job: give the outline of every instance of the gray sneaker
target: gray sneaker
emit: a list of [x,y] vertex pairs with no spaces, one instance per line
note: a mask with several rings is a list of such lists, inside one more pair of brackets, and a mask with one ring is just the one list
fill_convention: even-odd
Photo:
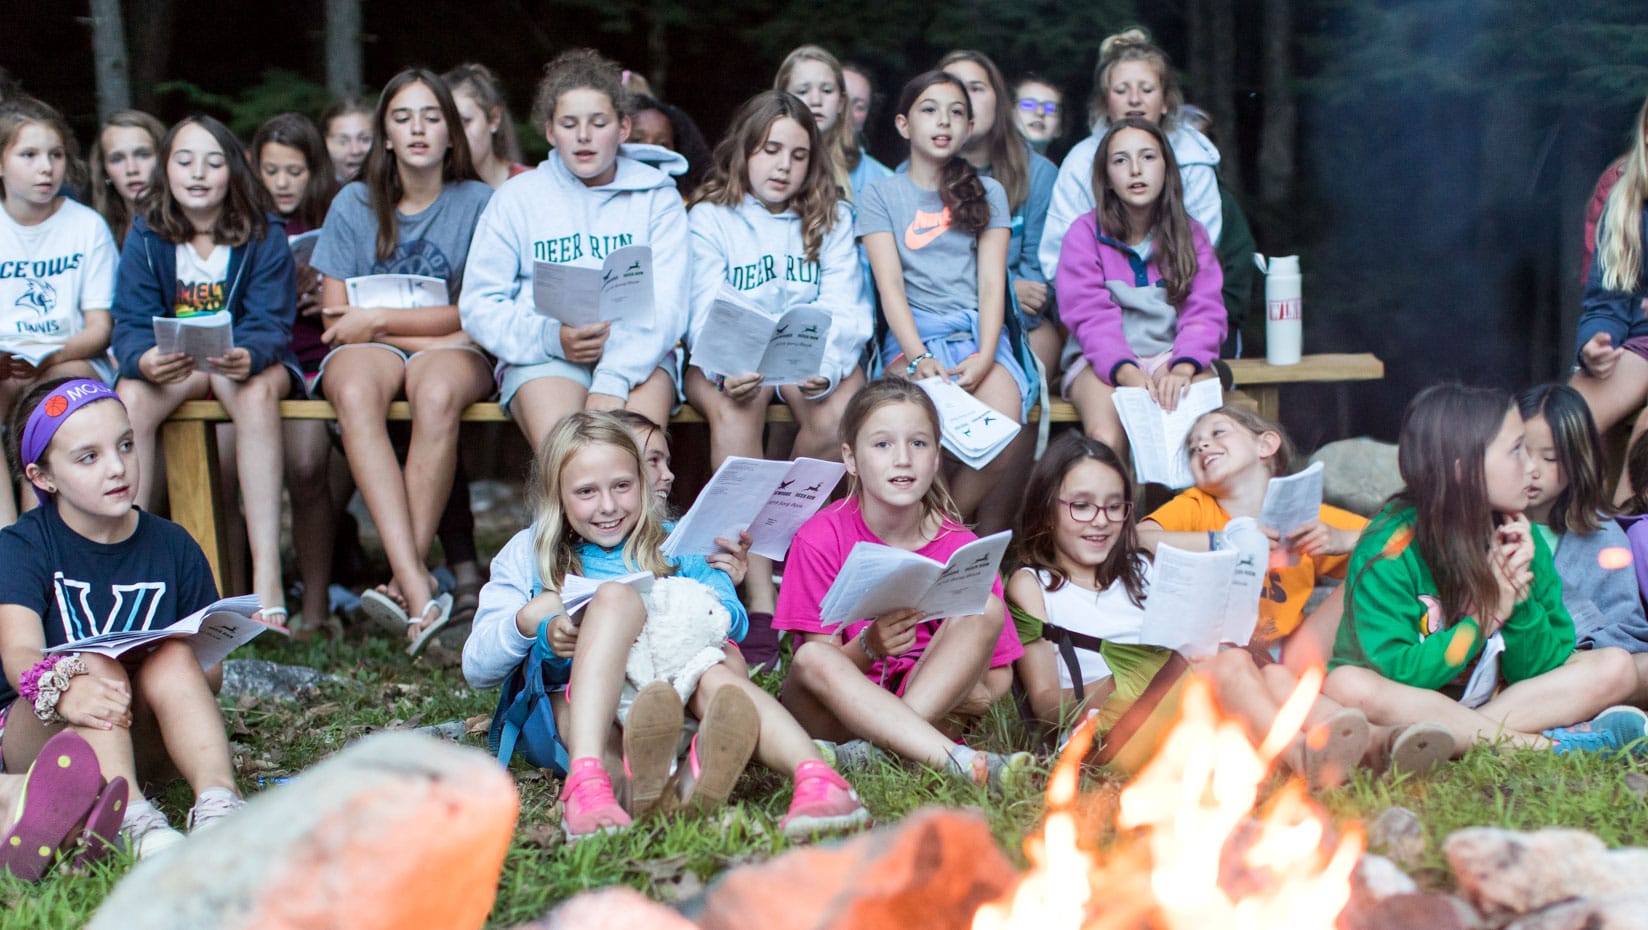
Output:
[[133,856],[138,859],[149,858],[184,841],[185,835],[171,827],[164,814],[147,801],[128,806],[120,831],[121,836]]
[[838,772],[866,770],[892,760],[892,755],[864,739],[857,739],[838,743],[815,738],[814,743],[819,750],[827,765]]
[[246,802],[227,788],[206,788],[199,794],[187,817],[187,829],[191,835],[214,825],[217,821],[234,813],[244,807]]

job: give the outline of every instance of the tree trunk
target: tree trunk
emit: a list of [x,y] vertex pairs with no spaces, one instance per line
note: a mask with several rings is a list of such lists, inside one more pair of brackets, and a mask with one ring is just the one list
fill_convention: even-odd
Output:
[[660,100],[667,100],[667,83],[670,67],[670,59],[665,12],[668,0],[655,0],[649,11],[648,20],[647,43],[649,70],[649,80],[655,97]]
[[99,118],[105,120],[111,113],[131,107],[131,86],[124,28],[124,22],[119,0],[90,0],[90,25],[93,35],[95,73]]
[[1295,153],[1297,122],[1297,107],[1291,83],[1291,0],[1265,0],[1263,28],[1265,33],[1263,84],[1264,107],[1258,169],[1259,192],[1263,202],[1273,206],[1285,202],[1291,189],[1295,167]]
[[1240,129],[1234,106],[1235,82],[1235,52],[1237,36],[1233,4],[1219,0],[1210,3],[1211,14],[1206,20],[1208,28],[1206,38],[1211,48],[1209,82],[1201,91],[1201,99],[1195,101],[1209,112],[1220,140],[1221,158],[1219,173],[1225,184],[1234,190],[1241,190]]
[[361,0],[326,0],[326,38],[327,86],[330,93],[337,98],[358,96],[363,85],[362,25]]
[[127,0],[128,11],[134,14],[127,17],[130,28],[129,45],[133,103],[139,109],[154,112],[158,105],[154,90],[155,85],[168,77],[168,66],[173,45],[175,4],[173,0]]

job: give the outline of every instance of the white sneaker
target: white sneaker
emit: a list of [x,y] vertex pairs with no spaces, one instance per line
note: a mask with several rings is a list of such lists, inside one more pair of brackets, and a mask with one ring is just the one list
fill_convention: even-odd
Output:
[[244,807],[246,802],[229,789],[220,787],[204,789],[198,796],[187,817],[187,829],[191,835],[213,825],[219,820],[232,814]]
[[146,800],[129,805],[121,826],[120,833],[131,853],[138,859],[151,857],[184,841],[185,835],[171,827],[164,814]]

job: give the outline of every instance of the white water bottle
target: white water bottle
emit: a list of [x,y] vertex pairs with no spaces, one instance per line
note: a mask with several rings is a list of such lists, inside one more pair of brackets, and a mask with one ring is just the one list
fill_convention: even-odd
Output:
[[1254,257],[1256,265],[1265,276],[1266,325],[1265,334],[1267,364],[1280,366],[1296,364],[1300,361],[1302,349],[1302,279],[1298,255],[1268,258],[1256,253]]

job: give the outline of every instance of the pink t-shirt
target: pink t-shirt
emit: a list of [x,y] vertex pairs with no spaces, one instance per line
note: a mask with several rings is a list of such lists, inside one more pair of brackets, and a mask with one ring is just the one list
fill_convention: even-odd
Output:
[[[820,616],[820,605],[854,545],[863,542],[885,545],[865,523],[856,496],[851,496],[822,510],[803,525],[794,538],[784,564],[783,578],[772,624],[773,628],[808,633],[836,632],[827,628]],[[927,646],[940,620],[918,625],[914,647],[908,653],[874,662],[865,674],[874,681],[900,684]],[[942,563],[951,553],[979,537],[964,527],[947,522],[937,539],[915,552]],[[1004,626],[991,659],[991,667],[1006,666],[1024,654],[1014,624],[1007,622],[1003,606]],[[850,641],[870,620],[847,622],[842,641]],[[999,576],[993,587],[994,596],[1005,604]]]

